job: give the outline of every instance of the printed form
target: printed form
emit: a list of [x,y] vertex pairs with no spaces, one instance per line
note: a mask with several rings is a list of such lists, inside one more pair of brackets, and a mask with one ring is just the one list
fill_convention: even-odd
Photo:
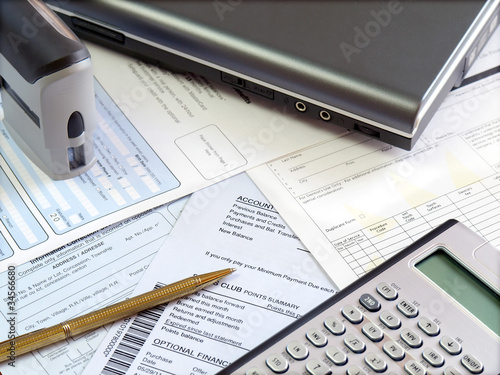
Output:
[[[401,150],[359,134],[345,134],[250,170],[248,174],[281,214],[337,285],[342,288],[381,263],[437,225],[450,218],[458,219],[500,248],[500,75],[498,73],[451,91],[418,142],[410,152]],[[497,63],[500,52],[496,49]]]
[[165,284],[198,273],[208,272],[233,266],[237,271],[211,286],[192,295],[148,311],[114,325],[92,359],[84,370],[83,375],[110,374],[214,374],[335,293],[336,289],[310,254],[281,218],[276,210],[263,196],[246,174],[241,174],[192,195],[172,231],[133,293],[138,294],[152,289],[160,283]]
[[53,181],[34,166],[16,146],[0,120],[0,273],[9,265],[18,265],[97,230],[149,209],[175,200],[253,166],[331,137],[331,132],[324,124],[300,121],[282,109],[273,107],[272,101],[254,94],[238,92],[224,84],[216,85],[194,74],[177,74],[159,69],[100,47],[89,45],[93,60],[98,128],[94,134],[97,163],[90,171],[78,177],[63,181]]
[[[173,203],[148,211],[102,229],[51,252],[15,267],[16,276],[15,281],[17,296],[13,303],[15,312],[9,311],[8,298],[7,272],[0,274],[0,341],[7,339],[12,326],[16,331],[16,335],[20,335],[67,320],[120,301],[129,297],[176,221],[187,199],[184,198]],[[32,352],[0,364],[0,373],[7,375],[58,375],[63,374],[74,375],[80,373],[106,335],[107,329],[103,327]]]

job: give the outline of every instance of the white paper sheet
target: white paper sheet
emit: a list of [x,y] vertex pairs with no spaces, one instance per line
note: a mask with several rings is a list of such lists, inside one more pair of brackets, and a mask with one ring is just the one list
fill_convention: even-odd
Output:
[[[192,195],[176,225],[145,274],[134,293],[149,291],[159,282],[168,283],[191,275],[231,267],[237,268],[236,272],[217,283],[179,301],[170,303],[156,313],[155,318],[139,316],[138,320],[155,326],[143,332],[144,344],[138,344],[133,337],[137,323],[132,317],[125,327],[122,321],[115,324],[83,374],[87,375],[110,374],[115,370],[130,374],[149,374],[155,371],[164,374],[214,374],[279,330],[332,295],[335,291],[332,284],[294,234],[290,231],[272,205],[268,203],[246,174],[241,174]],[[130,355],[126,358],[118,353],[124,350]],[[125,364],[117,365],[114,361],[117,357]]]
[[[7,271],[0,274],[0,341],[7,339],[13,326],[16,336],[58,323],[125,299],[130,295],[173,226],[187,199],[183,198],[169,205],[162,206],[105,228],[64,247],[21,265],[12,268],[14,275],[13,283],[8,282]],[[95,330],[9,360],[0,364],[0,374],[33,375],[79,374],[107,333],[107,328],[103,327]],[[17,293],[16,298],[11,300],[8,293],[12,285]]]
[[266,196],[271,201],[338,286],[343,287],[382,262],[437,225],[449,218],[456,218],[489,240],[496,246],[500,246],[500,73],[451,91],[414,148],[409,153],[358,134],[346,134],[250,170],[249,174]]
[[98,128],[94,134],[97,160],[97,165],[82,176],[64,181],[52,181],[29,162],[0,123],[0,272],[10,265],[18,265],[101,228],[154,207],[177,199],[253,166],[328,138],[332,134],[320,120],[306,122],[303,116],[300,121],[295,113],[288,113],[281,107],[273,107],[273,102],[250,93],[237,92],[223,84],[214,84],[198,76],[175,74],[161,70],[103,48],[89,44],[94,68]]

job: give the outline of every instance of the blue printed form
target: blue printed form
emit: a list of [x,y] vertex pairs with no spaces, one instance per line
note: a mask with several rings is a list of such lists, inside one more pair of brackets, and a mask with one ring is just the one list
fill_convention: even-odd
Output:
[[[10,137],[3,124],[0,122],[0,153],[29,197],[30,201],[56,234],[61,234],[116,211],[178,187],[180,183],[106,93],[99,83],[95,80],[96,102],[98,126],[94,133],[94,139],[97,158],[97,164],[89,171],[76,178],[60,181],[51,180],[27,159]],[[47,235],[38,221],[32,214],[33,208],[28,206],[21,198],[3,170],[0,170],[0,219],[18,246],[24,250],[47,240]],[[5,249],[5,241],[0,251],[8,257],[11,251]]]

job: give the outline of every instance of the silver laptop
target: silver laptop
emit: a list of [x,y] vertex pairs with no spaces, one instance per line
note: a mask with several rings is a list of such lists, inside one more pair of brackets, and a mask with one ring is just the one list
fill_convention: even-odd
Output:
[[374,1],[242,0],[170,1],[147,0],[143,1],[101,0],[74,1],[48,0],[49,4],[70,26],[81,37],[136,56],[169,69],[190,71],[266,97],[280,107],[287,105],[302,113],[347,129],[360,131],[390,144],[406,149],[411,149],[446,95],[462,78],[499,22],[500,0]]

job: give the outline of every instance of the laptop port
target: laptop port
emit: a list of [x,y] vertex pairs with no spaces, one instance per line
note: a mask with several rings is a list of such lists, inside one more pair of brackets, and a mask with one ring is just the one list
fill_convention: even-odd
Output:
[[380,138],[380,132],[374,129],[370,128],[366,126],[355,123],[354,126],[354,130],[360,131],[361,132],[365,134],[373,137]]
[[324,110],[323,110],[319,112],[319,115],[321,119],[325,121],[329,121],[331,120],[331,116],[329,112]]
[[125,40],[124,34],[117,32],[113,30],[85,20],[76,17],[72,17],[71,19],[73,26],[76,30],[85,32],[104,39],[119,43],[120,44],[124,44]]
[[303,112],[305,112],[307,109],[307,107],[305,103],[298,101],[295,103],[295,107],[298,111]]

